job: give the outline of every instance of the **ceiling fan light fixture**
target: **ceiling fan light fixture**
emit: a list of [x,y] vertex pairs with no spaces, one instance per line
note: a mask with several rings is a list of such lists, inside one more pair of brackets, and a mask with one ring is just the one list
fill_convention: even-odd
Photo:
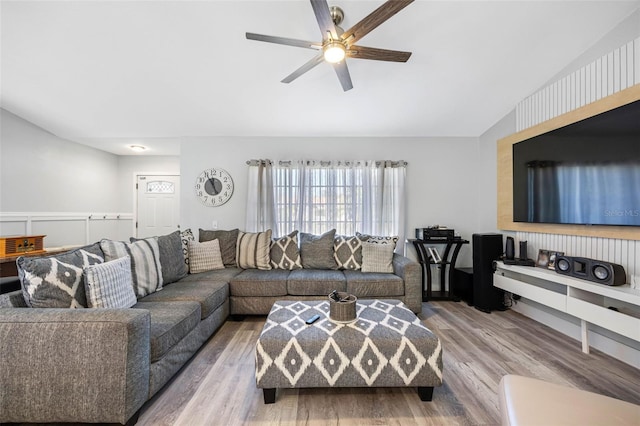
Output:
[[327,62],[332,63],[338,63],[342,61],[346,55],[346,50],[345,46],[341,43],[336,41],[331,41],[325,45],[323,49],[324,51],[324,58]]

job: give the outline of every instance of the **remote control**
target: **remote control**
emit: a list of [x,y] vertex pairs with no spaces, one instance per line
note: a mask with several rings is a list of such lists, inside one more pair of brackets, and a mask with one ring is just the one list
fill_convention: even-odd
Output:
[[306,324],[311,324],[318,320],[321,317],[319,316],[321,315],[317,314],[306,320]]

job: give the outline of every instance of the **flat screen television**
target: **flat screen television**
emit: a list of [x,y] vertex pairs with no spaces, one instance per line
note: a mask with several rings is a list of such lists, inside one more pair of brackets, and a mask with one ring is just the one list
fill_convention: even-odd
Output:
[[640,226],[640,100],[625,105],[514,144],[513,149],[513,217],[515,222],[567,224]]

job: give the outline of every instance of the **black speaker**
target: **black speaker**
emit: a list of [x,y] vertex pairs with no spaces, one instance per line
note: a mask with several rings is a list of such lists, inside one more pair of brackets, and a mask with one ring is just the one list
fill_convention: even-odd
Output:
[[514,238],[512,237],[506,237],[506,239],[505,258],[509,260],[514,260],[515,258],[515,251]]
[[494,273],[493,261],[499,259],[503,252],[503,238],[502,234],[472,234],[473,250],[473,302],[476,308],[484,312],[489,312],[493,310],[504,310],[504,291],[493,286],[493,271]]
[[623,266],[616,264],[587,258],[564,256],[556,256],[555,269],[557,273],[612,286],[622,285],[626,283],[626,274]]
[[523,260],[528,259],[528,254],[527,241],[520,241],[519,244],[519,259]]

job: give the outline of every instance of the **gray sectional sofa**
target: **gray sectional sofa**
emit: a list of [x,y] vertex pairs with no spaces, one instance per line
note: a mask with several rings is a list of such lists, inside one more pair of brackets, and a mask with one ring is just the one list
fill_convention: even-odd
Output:
[[421,273],[419,264],[395,253],[393,259],[393,273],[368,273],[354,270],[282,269],[263,270],[228,267],[187,275],[139,299],[131,308],[80,309],[28,307],[23,293],[19,291],[0,295],[0,422],[66,422],[135,424],[140,407],[163,387],[224,322],[231,315],[266,315],[275,300],[297,300],[323,299],[334,289],[351,293],[360,298],[392,298],[401,300],[414,312],[421,312]]

